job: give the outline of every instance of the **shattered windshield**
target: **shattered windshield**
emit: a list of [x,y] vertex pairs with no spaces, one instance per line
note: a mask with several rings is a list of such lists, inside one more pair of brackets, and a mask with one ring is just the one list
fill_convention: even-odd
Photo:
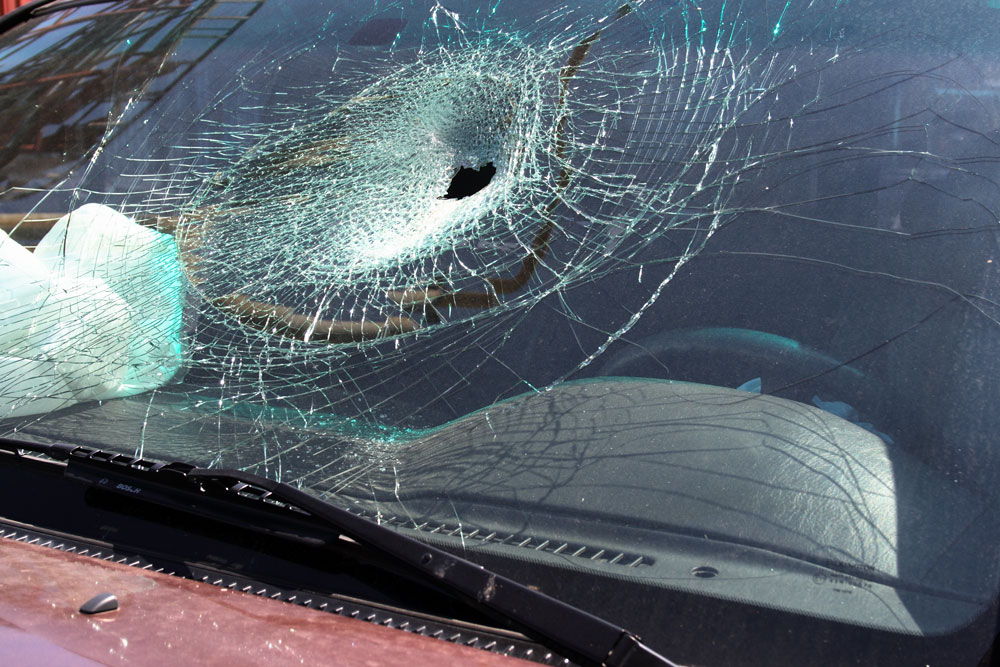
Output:
[[534,574],[537,585],[636,626],[653,647],[674,647],[671,657],[757,661],[702,637],[658,636],[686,608],[688,627],[706,629],[704,618],[738,619],[733,642],[757,636],[783,613],[807,620],[788,642],[818,650],[841,632],[868,649],[931,651],[930,637],[949,637],[942,655],[979,660],[993,640],[1000,573],[997,551],[998,425],[1000,137],[1000,5],[990,0],[952,2],[837,0],[772,2],[439,0],[321,2],[136,0],[49,9],[0,37],[0,435],[71,442],[152,458],[247,470],[301,487],[365,516],[481,559],[607,578],[664,608],[648,616],[548,575]]

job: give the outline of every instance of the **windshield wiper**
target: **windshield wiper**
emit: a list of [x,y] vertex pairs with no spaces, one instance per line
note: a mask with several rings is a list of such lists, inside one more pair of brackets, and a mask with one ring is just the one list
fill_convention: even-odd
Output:
[[286,484],[241,471],[201,468],[181,462],[162,463],[88,447],[60,444],[41,444],[0,438],[0,449],[20,455],[28,451],[67,463],[65,474],[100,488],[156,504],[219,519],[262,512],[279,515],[294,525],[296,518],[307,519],[397,562],[414,575],[460,598],[475,609],[510,622],[526,634],[579,664],[634,667],[674,665],[625,629],[473,563],[361,517]]

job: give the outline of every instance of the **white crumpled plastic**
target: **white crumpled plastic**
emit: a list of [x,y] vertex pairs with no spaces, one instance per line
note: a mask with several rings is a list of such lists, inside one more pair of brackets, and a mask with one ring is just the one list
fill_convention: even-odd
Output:
[[183,277],[173,237],[142,226],[113,209],[97,204],[87,204],[59,220],[32,253],[0,231],[0,419],[42,413],[83,401],[132,395],[159,387],[174,377],[182,364]]

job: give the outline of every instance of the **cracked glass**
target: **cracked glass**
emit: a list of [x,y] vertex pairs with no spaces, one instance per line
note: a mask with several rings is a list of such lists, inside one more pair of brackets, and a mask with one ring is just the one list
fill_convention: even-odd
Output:
[[[293,2],[178,0],[54,7],[0,37],[0,405],[0,435],[96,446],[137,456],[246,470],[296,485],[370,518],[447,547],[626,625],[674,660],[760,663],[833,651],[832,660],[937,656],[946,662],[979,661],[993,641],[1000,579],[996,490],[1000,475],[998,249],[1000,194],[1000,5],[990,0],[948,3],[854,0],[766,2],[443,1]],[[776,623],[790,629],[780,641],[769,634]]]

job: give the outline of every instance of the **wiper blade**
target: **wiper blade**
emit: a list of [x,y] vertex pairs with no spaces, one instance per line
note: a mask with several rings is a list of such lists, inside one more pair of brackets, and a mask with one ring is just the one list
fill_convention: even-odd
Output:
[[[455,555],[375,523],[286,484],[237,470],[207,469],[180,462],[162,463],[87,447],[62,444],[41,444],[0,438],[0,449],[16,453],[31,452],[67,462],[66,475],[85,480],[97,487],[154,503],[181,506],[190,511],[214,504],[212,516],[223,519],[226,512],[219,512],[218,502],[230,503],[235,511],[247,507],[248,501],[267,504],[298,516],[307,516],[327,528],[397,562],[410,572],[469,603],[475,609],[505,619],[531,637],[581,665],[603,665],[609,667],[646,667],[676,665],[641,642],[639,638],[625,629]],[[170,500],[171,491],[185,495],[184,500]]]

